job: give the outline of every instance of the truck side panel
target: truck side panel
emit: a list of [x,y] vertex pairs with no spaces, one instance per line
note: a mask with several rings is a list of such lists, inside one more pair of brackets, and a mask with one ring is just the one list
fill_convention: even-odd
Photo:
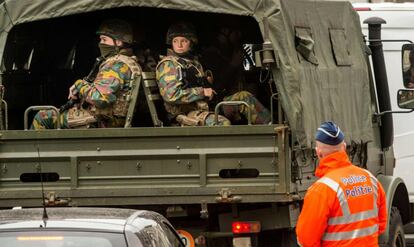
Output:
[[35,132],[14,131],[3,134],[0,146],[0,195],[3,207],[15,206],[16,200],[22,206],[40,205],[40,185],[35,183],[20,183],[19,178],[22,173],[34,172],[57,172],[60,176],[60,182],[45,184],[45,192],[55,191],[61,198],[69,198],[74,205],[119,205],[119,199],[123,200],[122,204],[138,205],[143,204],[199,203],[203,200],[210,203],[214,202],[222,189],[228,189],[231,193],[242,197],[242,202],[272,202],[289,199],[286,194],[289,190],[289,180],[285,164],[280,165],[278,140],[273,126],[247,127],[240,126],[240,128],[234,127],[225,134],[221,128],[192,128],[191,135],[186,128],[177,128],[159,129],[153,128],[120,130],[71,130]]

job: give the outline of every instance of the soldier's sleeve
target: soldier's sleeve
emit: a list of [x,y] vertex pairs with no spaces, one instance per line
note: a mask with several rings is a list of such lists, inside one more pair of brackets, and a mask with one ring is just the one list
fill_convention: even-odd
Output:
[[202,87],[189,88],[183,89],[183,83],[178,80],[178,73],[176,67],[172,61],[167,60],[160,63],[157,68],[156,73],[157,80],[161,95],[166,102],[177,104],[185,104],[193,102],[204,99],[204,92]]
[[124,85],[125,80],[131,78],[132,74],[128,67],[125,63],[118,61],[105,64],[100,68],[96,78],[93,83],[89,83],[83,80],[75,81],[75,86],[81,98],[87,102],[99,108],[103,108],[108,106],[116,101],[116,94],[120,88]]

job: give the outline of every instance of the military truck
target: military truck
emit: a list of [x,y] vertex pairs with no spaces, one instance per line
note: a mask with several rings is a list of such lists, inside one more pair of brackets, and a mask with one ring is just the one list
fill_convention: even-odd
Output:
[[[369,170],[378,178],[386,191],[389,211],[389,229],[379,238],[382,245],[405,246],[402,226],[412,219],[407,190],[403,180],[392,175],[394,166],[392,117],[389,94],[380,38],[381,20],[371,19],[369,43],[365,43],[360,26],[359,17],[348,2],[281,0],[164,1],[156,0],[134,1],[64,0],[2,0],[0,6],[0,56],[1,60],[0,169],[0,208],[42,206],[42,191],[46,196],[45,203],[49,206],[108,206],[132,208],[146,208],[160,212],[167,216],[176,228],[184,229],[188,245],[227,246],[295,246],[294,228],[306,190],[318,178],[313,175],[318,162],[314,152],[314,132],[321,122],[331,120],[337,122],[345,133],[350,157],[353,163]],[[159,54],[166,54],[165,35],[170,24],[178,20],[191,21],[198,29],[200,53],[217,44],[212,39],[223,28],[239,31],[243,46],[246,71],[242,71],[245,79],[235,85],[240,89],[250,89],[271,112],[273,121],[268,125],[251,125],[248,118],[231,126],[197,127],[170,126],[166,120],[153,69]],[[52,109],[65,103],[68,89],[76,79],[86,76],[98,55],[96,32],[98,25],[106,18],[123,18],[133,23],[137,42],[136,51],[145,72],[133,83],[126,128],[29,130],[29,123],[37,109]],[[215,115],[229,102],[216,102]],[[42,186],[29,178],[41,173]],[[50,177],[60,177],[57,182],[48,182]],[[211,66],[223,61],[220,56]],[[230,46],[224,52],[238,47]]]

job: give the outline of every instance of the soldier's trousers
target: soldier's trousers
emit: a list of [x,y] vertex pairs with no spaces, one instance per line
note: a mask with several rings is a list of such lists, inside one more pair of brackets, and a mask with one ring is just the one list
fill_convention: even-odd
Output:
[[[89,110],[81,108],[73,107],[65,111],[60,114],[60,124],[62,129],[73,128],[87,128],[96,127],[100,128],[121,127],[125,126],[125,117],[102,117],[97,121],[96,117],[91,114]],[[57,115],[55,111],[49,110],[42,110],[37,113],[34,118],[30,129],[57,129]]]
[[[264,107],[250,92],[245,91],[241,91],[232,95],[224,97],[223,101],[242,101],[246,102],[249,106],[251,113],[251,120],[252,124],[267,124],[271,122],[271,116],[269,110]],[[239,106],[223,106],[223,115],[227,118],[233,121],[239,121],[241,118],[241,113],[248,120],[248,109],[243,105]]]
[[[30,129],[36,129],[34,130],[43,129],[56,129],[57,127],[57,115],[55,111],[49,110],[41,110],[35,115],[31,126]],[[68,128],[67,119],[67,111],[60,113],[60,120],[61,126],[59,127],[63,128],[61,129]]]

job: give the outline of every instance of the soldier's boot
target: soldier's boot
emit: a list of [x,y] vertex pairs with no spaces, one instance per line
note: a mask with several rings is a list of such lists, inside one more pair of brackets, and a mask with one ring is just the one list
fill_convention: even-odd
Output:
[[219,115],[217,125],[215,122],[214,113],[206,111],[192,111],[185,115],[181,114],[176,117],[177,122],[181,124],[183,126],[216,126],[214,125],[226,126],[231,125],[231,123],[228,119],[223,116]]
[[214,113],[210,113],[205,119],[205,125],[208,126],[229,126],[231,125],[231,121],[225,117],[221,115],[218,115],[218,122],[216,125],[215,120]]
[[205,111],[192,111],[186,115],[188,116],[198,120],[199,121],[199,125],[204,126],[226,126],[231,125],[231,122],[226,118],[224,116],[218,115],[218,120],[216,124],[214,114],[213,112]]
[[199,124],[199,120],[191,117],[186,116],[186,115],[181,114],[176,117],[176,121],[182,126],[198,126]]

